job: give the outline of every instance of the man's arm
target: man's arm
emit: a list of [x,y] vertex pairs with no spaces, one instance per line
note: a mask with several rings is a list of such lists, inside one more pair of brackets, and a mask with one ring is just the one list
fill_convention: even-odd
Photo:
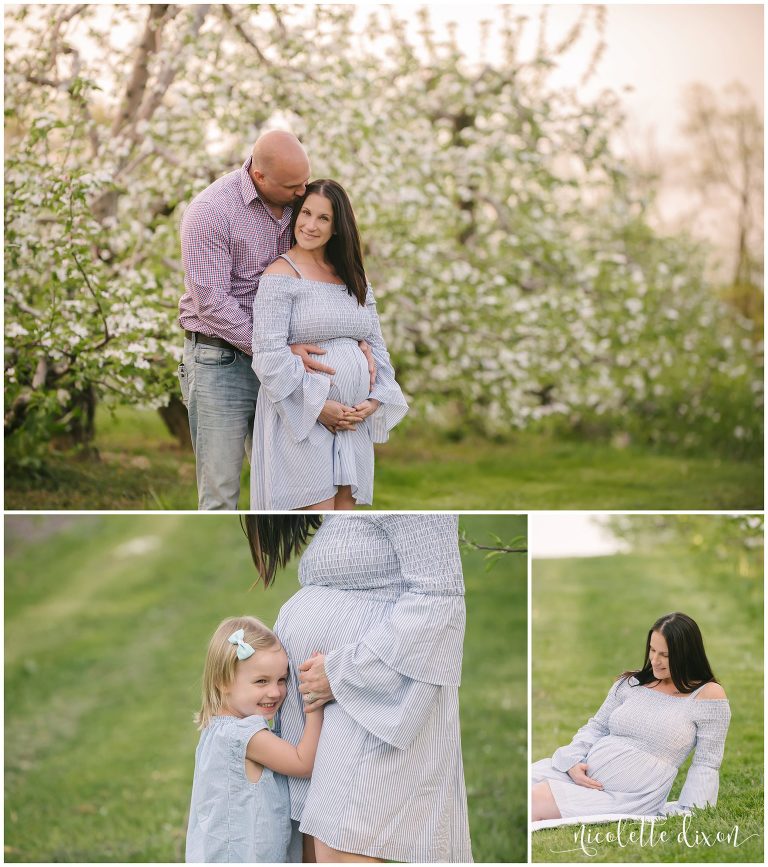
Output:
[[231,293],[231,272],[232,264],[229,226],[228,221],[207,202],[193,202],[185,213],[181,230],[182,259],[185,273],[185,283],[192,296],[197,315],[211,333],[225,340],[250,355],[252,338],[252,322]]

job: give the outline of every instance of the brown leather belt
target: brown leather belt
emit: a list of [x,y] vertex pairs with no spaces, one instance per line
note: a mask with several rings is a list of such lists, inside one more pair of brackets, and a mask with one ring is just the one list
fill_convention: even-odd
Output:
[[198,343],[232,350],[236,352],[242,352],[239,349],[221,338],[213,336],[209,336],[196,332],[185,330],[185,336],[194,343]]

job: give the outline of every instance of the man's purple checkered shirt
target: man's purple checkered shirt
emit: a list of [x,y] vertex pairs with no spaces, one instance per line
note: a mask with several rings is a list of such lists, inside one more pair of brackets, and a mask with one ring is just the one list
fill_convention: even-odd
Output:
[[183,329],[221,338],[251,355],[252,351],[252,307],[261,274],[276,257],[290,248],[289,232],[292,208],[287,205],[278,221],[259,197],[249,173],[251,162],[250,156],[241,169],[225,175],[196,196],[186,210],[181,224],[181,241],[186,290],[179,302],[179,323]]

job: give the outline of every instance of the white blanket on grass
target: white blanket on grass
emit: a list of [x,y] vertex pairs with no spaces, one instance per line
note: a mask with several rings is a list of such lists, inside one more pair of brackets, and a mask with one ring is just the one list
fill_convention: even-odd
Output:
[[667,802],[660,813],[652,815],[642,815],[615,813],[607,814],[595,814],[584,816],[536,821],[531,823],[531,830],[533,831],[569,825],[592,824],[612,823],[620,820],[627,821],[646,821],[662,819],[672,815],[691,815],[691,811],[680,807],[677,801]]

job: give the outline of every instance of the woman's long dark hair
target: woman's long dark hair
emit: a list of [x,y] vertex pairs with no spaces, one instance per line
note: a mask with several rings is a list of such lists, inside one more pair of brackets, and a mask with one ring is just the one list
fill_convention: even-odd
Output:
[[290,238],[295,242],[295,230],[297,219],[308,196],[314,193],[330,200],[333,210],[333,225],[334,231],[326,245],[326,255],[338,275],[346,285],[348,293],[357,300],[360,305],[364,305],[367,291],[367,280],[364,268],[359,234],[353,210],[347,194],[340,184],[330,179],[318,179],[308,184],[305,193],[294,208],[290,228]]
[[248,514],[241,517],[241,524],[248,539],[252,557],[260,579],[266,588],[272,584],[277,570],[285,566],[293,555],[298,554],[306,544],[309,537],[321,524],[323,516],[294,515],[264,515]]
[[668,662],[671,678],[677,690],[684,694],[690,693],[703,684],[709,682],[717,682],[709,663],[705,652],[701,632],[696,622],[685,614],[680,612],[674,612],[658,619],[649,630],[646,642],[644,664],[640,670],[624,672],[621,678],[636,677],[641,685],[656,681],[649,658],[651,637],[654,632],[662,633],[667,643],[668,649]]

